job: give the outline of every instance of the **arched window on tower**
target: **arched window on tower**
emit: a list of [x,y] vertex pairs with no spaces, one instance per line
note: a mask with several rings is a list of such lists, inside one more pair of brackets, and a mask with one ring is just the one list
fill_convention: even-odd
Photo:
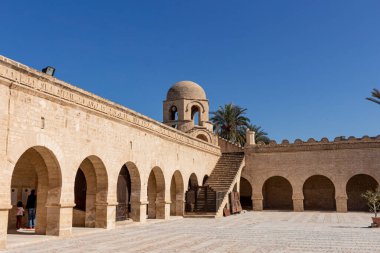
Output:
[[178,112],[177,107],[173,105],[170,109],[170,120],[175,121],[179,120],[178,119]]
[[[170,120],[173,121],[178,121],[178,112],[177,107],[173,105],[170,109],[169,113],[170,117]],[[173,128],[177,128],[177,123],[175,123],[173,124],[172,125]]]
[[192,106],[191,111],[191,120],[193,120],[195,126],[196,125],[200,125],[200,118],[199,107],[195,106]]

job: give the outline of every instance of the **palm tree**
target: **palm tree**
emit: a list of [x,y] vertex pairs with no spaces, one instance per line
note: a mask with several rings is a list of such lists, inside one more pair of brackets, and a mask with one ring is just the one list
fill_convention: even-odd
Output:
[[223,138],[233,142],[238,143],[242,145],[245,143],[245,131],[250,121],[245,115],[247,109],[241,107],[231,103],[223,106],[224,107],[220,106],[218,110],[210,113],[212,114],[211,120],[214,125],[214,130],[216,134]]
[[270,142],[270,138],[266,135],[269,135],[263,130],[261,126],[253,125],[254,124],[249,124],[248,127],[248,129],[255,132],[255,142],[257,143],[261,141],[267,144]]
[[380,104],[380,91],[377,89],[373,89],[372,94],[371,92],[372,97],[368,98],[366,98],[366,99],[376,103],[379,104]]

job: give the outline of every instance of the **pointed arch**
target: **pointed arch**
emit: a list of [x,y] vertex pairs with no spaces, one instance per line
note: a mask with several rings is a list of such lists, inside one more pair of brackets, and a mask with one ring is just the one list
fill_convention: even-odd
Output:
[[335,193],[335,187],[332,181],[328,177],[321,175],[313,175],[307,179],[304,183],[303,187],[304,201],[304,209],[307,210],[336,210]]
[[55,235],[59,235],[60,213],[60,204],[62,181],[61,169],[55,154],[49,149],[43,146],[33,146],[35,147],[28,148],[19,158],[16,163],[12,174],[11,185],[11,189],[14,193],[14,199],[11,199],[12,208],[9,212],[8,230],[16,229],[13,225],[17,223],[11,219],[16,217],[15,213],[17,202],[22,200],[24,207],[26,204],[28,196],[32,190],[35,190],[37,194],[35,222],[35,232],[38,234]]
[[147,194],[148,204],[148,218],[152,218],[163,219],[165,218],[165,180],[164,175],[160,167],[156,166],[151,171],[149,175],[148,182]]
[[[73,210],[73,226],[86,227],[106,228],[107,224],[107,206],[108,184],[108,176],[106,168],[102,160],[98,156],[92,155],[85,158],[78,167],[74,189],[74,198],[76,202],[76,205]],[[85,202],[85,210],[82,210],[83,202]],[[83,181],[83,177],[78,175],[83,173],[85,181]]]
[[288,180],[284,177],[280,176],[274,176],[267,179],[264,184],[262,189],[263,195],[263,205],[264,209],[270,209],[289,210],[293,210],[293,205],[292,198],[293,190],[292,186]]
[[180,171],[176,170],[173,174],[171,181],[170,191],[171,195],[170,215],[177,216],[181,216],[183,215],[184,207],[184,184],[182,175]]

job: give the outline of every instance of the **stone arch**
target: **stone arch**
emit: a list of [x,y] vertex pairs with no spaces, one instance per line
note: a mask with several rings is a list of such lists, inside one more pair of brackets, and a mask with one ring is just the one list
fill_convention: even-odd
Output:
[[148,204],[148,218],[152,218],[163,219],[165,218],[165,180],[164,175],[160,167],[155,166],[151,171],[148,180],[147,194]]
[[199,108],[203,110],[199,111],[203,113],[205,112],[205,108],[203,104],[201,102],[197,101],[193,101],[189,103],[186,106],[186,111],[189,111],[189,108],[193,108],[191,107],[196,106]]
[[249,181],[243,177],[241,177],[240,180],[240,190],[239,188],[240,196],[240,201],[242,208],[248,210],[252,210],[253,206],[252,205],[252,187]]
[[184,211],[184,184],[182,175],[179,170],[176,170],[173,175],[171,181],[170,191],[171,195],[170,214],[170,215],[175,216],[182,216]]
[[194,125],[198,125],[199,127],[201,120],[201,111],[199,106],[197,105],[192,105],[191,108],[191,119],[194,123]]
[[189,178],[188,183],[188,190],[195,188],[198,186],[198,179],[195,173],[192,173]]
[[368,208],[367,201],[360,195],[366,192],[368,190],[374,190],[378,186],[378,182],[371,176],[366,174],[358,174],[353,176],[348,180],[348,181],[346,185],[347,201],[347,210],[350,211],[367,211],[370,209]]
[[171,107],[170,105],[169,114],[170,115],[169,118],[170,116],[169,120],[173,121],[177,121],[179,116],[179,114],[178,109],[176,105],[172,105]]
[[207,181],[209,177],[207,174],[205,175],[204,176],[202,182],[202,186],[204,186]]
[[136,165],[132,162],[126,162],[121,168],[118,176],[117,187],[117,200],[118,204],[116,210],[116,221],[124,220],[131,217],[134,221],[140,220],[140,214],[139,209],[140,205],[141,181],[140,174]]
[[107,171],[103,162],[100,158],[94,155],[91,155],[84,159],[79,166],[77,172],[75,180],[74,191],[75,206],[73,209],[73,226],[95,228],[106,228],[107,224],[107,206],[108,184],[108,178]]
[[324,210],[329,211],[336,210],[335,193],[335,187],[332,181],[328,177],[321,175],[313,175],[306,180],[303,185],[304,205],[304,210]]
[[209,142],[209,140],[207,136],[203,134],[199,134],[195,137],[206,142]]
[[293,210],[293,203],[292,199],[293,191],[292,185],[290,183],[285,177],[279,176],[272,176],[266,180],[262,188],[263,198],[263,208],[266,209],[290,210]]
[[54,153],[49,149],[43,146],[33,146],[25,151],[18,159],[13,170],[11,182],[11,200],[12,208],[9,212],[8,230],[15,229],[15,214],[17,202],[21,200],[26,207],[28,196],[31,190],[35,190],[37,194],[35,228],[36,234],[59,235],[60,217],[60,203],[62,183],[62,178],[60,166]]

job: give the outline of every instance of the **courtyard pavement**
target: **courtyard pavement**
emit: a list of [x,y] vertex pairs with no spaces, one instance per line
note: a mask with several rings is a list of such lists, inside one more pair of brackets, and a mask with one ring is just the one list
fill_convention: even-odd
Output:
[[371,214],[367,213],[299,212],[285,212],[266,211],[262,212],[248,212],[224,218],[212,219],[208,218],[190,219],[179,218],[166,221],[149,220],[146,224],[132,223],[120,226],[113,230],[95,229],[73,229],[74,236],[69,238],[61,238],[45,236],[17,235],[8,234],[8,252],[58,252],[62,253],[81,252],[219,252],[328,252],[380,252],[380,228],[369,228],[371,221]]

